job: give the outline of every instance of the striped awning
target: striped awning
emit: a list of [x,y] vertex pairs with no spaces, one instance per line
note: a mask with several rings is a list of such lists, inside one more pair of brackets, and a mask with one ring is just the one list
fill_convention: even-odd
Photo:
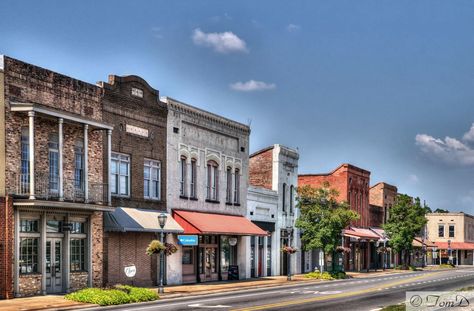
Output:
[[[157,210],[140,209],[132,208],[118,207],[112,212],[108,212],[104,213],[104,225],[105,231],[112,232],[161,232],[158,220],[158,216],[164,212]],[[167,219],[163,231],[169,233],[183,233],[184,231],[182,227],[176,222],[170,214],[166,213]]]

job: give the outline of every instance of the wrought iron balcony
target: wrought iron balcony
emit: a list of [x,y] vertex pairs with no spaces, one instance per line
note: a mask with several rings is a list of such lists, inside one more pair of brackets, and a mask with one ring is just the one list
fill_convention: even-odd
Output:
[[[84,182],[78,183],[77,180],[71,179],[63,178],[63,201],[96,204],[108,205],[108,184],[102,183],[93,183],[89,182],[88,188],[88,201],[85,200],[86,196],[85,197]],[[35,198],[42,200],[60,200],[59,181],[59,176],[51,176],[46,173],[35,173]],[[23,174],[19,173],[14,175],[14,185],[10,189],[9,193],[13,196],[27,198],[30,196],[30,178],[29,174]]]

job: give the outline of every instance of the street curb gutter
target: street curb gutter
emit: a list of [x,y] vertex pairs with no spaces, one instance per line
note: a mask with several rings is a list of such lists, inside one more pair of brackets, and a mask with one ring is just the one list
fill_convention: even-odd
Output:
[[[213,297],[225,295],[226,293],[230,295],[236,288],[230,288],[217,291],[211,293],[205,292],[200,292],[183,294],[179,294],[166,296],[154,301],[146,302],[117,305],[100,307],[99,306],[85,307],[80,309],[91,311],[100,310],[110,310],[121,309],[127,306],[133,307],[134,306],[140,306],[157,305],[170,302],[171,298],[174,301],[181,301],[201,296],[204,296],[212,298]],[[357,278],[351,279],[331,280],[323,281],[319,280],[297,281],[291,284],[284,284],[278,285],[272,284],[257,286],[259,287],[254,286],[240,290],[238,292],[249,293],[263,291],[271,287],[277,287],[283,289],[297,287],[303,284],[309,284],[313,285],[315,284],[338,283],[350,280],[356,280]],[[395,273],[398,274],[416,274],[413,272],[403,272],[401,273]]]

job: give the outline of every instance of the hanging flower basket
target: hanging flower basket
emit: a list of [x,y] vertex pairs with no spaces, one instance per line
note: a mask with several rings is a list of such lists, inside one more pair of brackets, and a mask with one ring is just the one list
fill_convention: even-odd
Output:
[[347,247],[339,246],[336,247],[336,252],[339,253],[343,253],[347,254],[351,253],[351,248]]
[[387,253],[391,251],[390,247],[386,247],[380,246],[382,247],[377,248],[377,253]]
[[297,248],[294,248],[290,246],[285,246],[281,248],[281,252],[285,254],[293,254],[297,252]]
[[152,240],[146,250],[146,254],[150,256],[154,254],[158,254],[163,251],[167,256],[171,255],[177,252],[177,248],[174,244],[170,243],[162,243],[158,240]]

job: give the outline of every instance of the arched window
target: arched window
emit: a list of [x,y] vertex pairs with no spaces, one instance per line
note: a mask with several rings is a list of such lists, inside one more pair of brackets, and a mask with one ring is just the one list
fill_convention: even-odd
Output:
[[52,192],[59,192],[59,136],[55,133],[49,134],[49,140],[48,144],[49,150],[49,190]]
[[282,194],[282,211],[286,212],[286,190],[287,186],[285,182],[283,185]]
[[180,196],[186,196],[186,157],[182,156],[180,160]]
[[232,203],[232,169],[231,167],[227,167],[226,172],[226,203]]
[[290,187],[290,214],[293,213],[293,209],[294,195],[294,187],[292,184]]
[[207,164],[207,198],[208,200],[217,201],[218,199],[218,165],[217,163],[213,161],[209,161]]
[[240,204],[240,170],[238,169],[235,170],[234,181],[234,204]]
[[193,158],[192,160],[191,158],[191,176],[190,193],[190,197],[192,198],[196,198],[197,194],[196,188],[197,186],[197,160]]

